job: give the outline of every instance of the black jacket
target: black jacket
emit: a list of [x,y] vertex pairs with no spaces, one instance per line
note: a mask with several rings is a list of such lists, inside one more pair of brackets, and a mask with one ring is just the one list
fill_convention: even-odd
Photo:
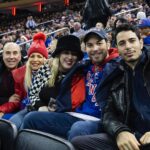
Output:
[[[112,82],[111,88],[108,97],[107,101],[108,100],[107,104],[105,108],[103,120],[104,130],[105,128],[106,132],[110,134],[111,136],[116,137],[118,134],[119,133],[123,131],[127,131],[132,132],[130,128],[128,127],[129,121],[128,121],[130,116],[129,112],[130,108],[130,99],[131,95],[129,92],[128,79],[128,75],[127,73],[122,66],[120,66],[113,72],[114,76],[114,80]],[[143,69],[144,84],[150,96],[150,51],[149,51],[145,49],[143,51],[145,52],[148,58],[148,60],[145,65]]]
[[[4,104],[4,103],[8,102],[9,99],[12,94],[14,94],[14,81],[11,71],[7,70],[7,69],[2,59],[0,62],[0,105]],[[18,66],[18,67],[21,66],[21,61]]]

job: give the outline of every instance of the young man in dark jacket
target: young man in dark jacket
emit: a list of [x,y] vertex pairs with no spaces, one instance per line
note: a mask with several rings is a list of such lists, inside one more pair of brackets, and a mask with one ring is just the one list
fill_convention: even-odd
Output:
[[[120,63],[120,64],[114,71],[111,75],[112,79],[112,82],[107,84],[103,89],[104,91],[107,86],[111,84],[111,86],[107,100],[107,106],[106,104],[103,120],[104,129],[109,134],[103,134],[91,135],[87,137],[79,137],[78,139],[74,139],[73,142],[79,150],[83,150],[86,146],[86,150],[90,149],[94,150],[98,149],[107,150],[117,150],[115,149],[124,150],[141,150],[139,149],[149,150],[150,148],[147,144],[150,144],[150,102],[149,104],[150,98],[150,51],[144,48],[143,47],[143,41],[140,37],[139,31],[133,26],[126,24],[117,28],[115,33],[116,41],[119,53],[123,60]],[[78,145],[77,146],[77,141],[82,140]]]
[[[23,128],[33,129],[40,130],[54,134],[69,139],[69,140],[78,135],[85,134],[97,133],[99,126],[99,121],[101,117],[101,109],[105,103],[105,101],[102,101],[100,107],[97,103],[95,96],[95,90],[99,83],[103,81],[103,80],[107,75],[106,73],[104,77],[105,65],[112,62],[116,63],[116,58],[118,57],[118,53],[117,49],[109,49],[109,43],[107,40],[106,33],[102,31],[97,31],[93,30],[86,34],[84,41],[86,46],[86,50],[90,58],[90,61],[82,62],[78,63],[67,75],[62,82],[59,94],[57,98],[57,107],[56,112],[35,112],[31,113],[24,119]],[[76,93],[76,101],[78,101],[82,95],[85,95],[84,101],[80,106],[75,109],[72,109],[72,97],[73,99],[72,93],[71,86],[70,84],[73,76],[77,74],[75,73],[79,73],[84,79],[84,83],[85,91],[82,90],[78,93]]]

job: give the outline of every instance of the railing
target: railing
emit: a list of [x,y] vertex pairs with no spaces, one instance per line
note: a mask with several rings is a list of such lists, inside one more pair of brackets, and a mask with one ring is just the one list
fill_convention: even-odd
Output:
[[[24,29],[17,29],[19,30],[15,30],[7,32],[0,34],[0,37],[6,35],[17,32],[18,31],[22,31]],[[41,25],[42,25],[53,22],[53,20],[50,20],[37,24],[37,27]]]
[[22,31],[24,29],[17,29],[19,30],[15,30],[7,32],[0,34],[0,36],[2,36],[10,34],[18,31]]
[[[66,30],[68,35],[70,33],[70,29],[67,27],[65,27],[54,31],[47,34],[45,35],[47,36],[57,33],[57,32],[64,31],[65,32]],[[32,40],[29,40],[25,42],[24,42],[17,45],[22,46],[28,43],[30,43],[34,40],[30,39]],[[0,56],[2,54],[3,50],[1,50],[0,52]]]
[[132,9],[122,12],[115,14],[115,16],[117,16],[127,13],[141,9],[141,7]]
[[43,22],[36,25],[39,26],[45,24],[52,22],[54,21],[52,20],[48,20],[50,21]]

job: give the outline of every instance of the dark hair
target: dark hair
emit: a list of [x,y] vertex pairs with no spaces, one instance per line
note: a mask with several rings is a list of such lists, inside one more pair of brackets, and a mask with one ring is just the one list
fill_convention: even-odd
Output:
[[129,23],[125,24],[123,24],[116,28],[114,33],[115,43],[116,44],[117,43],[116,38],[118,34],[119,33],[123,31],[131,31],[135,33],[137,35],[138,39],[141,39],[140,33],[138,28],[136,28],[138,27]]
[[124,24],[130,23],[125,19],[126,18],[120,17],[116,19],[114,23],[114,29],[115,31],[116,27],[118,21],[121,22],[121,25]]

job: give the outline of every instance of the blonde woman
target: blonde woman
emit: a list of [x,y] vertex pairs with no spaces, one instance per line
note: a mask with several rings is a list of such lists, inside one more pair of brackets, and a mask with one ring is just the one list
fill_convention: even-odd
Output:
[[[20,101],[16,101],[12,103],[19,103],[19,105],[21,100],[21,107],[24,108],[29,102],[30,104],[27,94],[29,91],[32,84],[33,77],[35,76],[39,68],[45,63],[47,58],[48,58],[48,52],[46,48],[45,43],[46,38],[45,34],[41,33],[38,33],[34,35],[32,44],[31,45],[28,51],[28,60],[25,66],[21,67],[17,69],[12,72],[15,82],[15,93],[19,98]],[[10,120],[14,121],[16,117],[23,113],[23,114],[27,111],[22,111],[12,117]]]

